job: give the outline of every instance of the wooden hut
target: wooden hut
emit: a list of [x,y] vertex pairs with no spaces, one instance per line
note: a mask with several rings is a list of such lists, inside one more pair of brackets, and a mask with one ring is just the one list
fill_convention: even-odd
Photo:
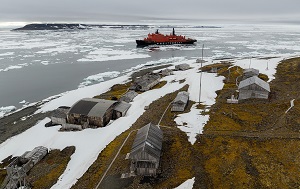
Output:
[[259,70],[252,68],[248,68],[250,69],[245,69],[243,72],[243,80],[254,76],[258,76],[259,74]]
[[160,80],[160,76],[157,74],[147,74],[143,76],[135,79],[134,84],[134,86],[135,90],[140,91],[147,91],[149,90],[157,84],[158,84]]
[[27,172],[31,169],[48,153],[48,149],[46,147],[40,146],[39,146],[30,151],[25,152],[22,156],[20,156],[15,159],[6,167],[7,175],[6,179],[5,179],[3,184],[4,188],[8,189],[12,189],[21,188],[21,186],[26,187],[28,183],[26,182]]
[[66,123],[67,116],[68,110],[69,112],[70,107],[60,106],[62,107],[60,107],[53,111],[53,112],[50,118],[51,120],[51,124],[54,125],[61,125]]
[[139,94],[133,90],[130,90],[122,96],[119,100],[121,101],[128,102],[126,103],[132,102],[134,98]]
[[113,118],[114,109],[115,105],[119,102],[109,100],[90,98],[85,98],[81,100],[80,100],[73,105],[70,109],[68,113],[67,120],[69,124],[83,125],[87,122],[90,128],[91,127],[102,127],[108,124],[111,119]]
[[182,91],[178,93],[176,97],[172,103],[171,111],[174,112],[180,112],[184,111],[184,110],[187,105],[189,98],[189,93],[185,91]]
[[131,160],[131,166],[130,170],[138,175],[145,176],[155,176],[157,172],[159,165],[162,147],[163,134],[159,127],[153,124],[149,123],[140,129],[138,131],[135,138],[129,157]]
[[183,71],[189,69],[190,69],[190,68],[189,64],[183,63],[184,64],[180,64],[175,66],[175,70],[179,71],[179,70]]
[[121,101],[117,103],[114,108],[115,113],[113,115],[113,119],[119,119],[117,118],[121,117],[125,116],[128,110],[131,106],[132,105],[128,103],[123,101]]
[[268,96],[270,92],[270,88],[269,84],[256,76],[254,76],[241,81],[238,87],[239,91],[239,96],[238,100],[240,100],[252,98],[268,99]]
[[168,76],[173,74],[173,71],[170,69],[165,69],[160,72],[160,73],[164,78],[164,76]]

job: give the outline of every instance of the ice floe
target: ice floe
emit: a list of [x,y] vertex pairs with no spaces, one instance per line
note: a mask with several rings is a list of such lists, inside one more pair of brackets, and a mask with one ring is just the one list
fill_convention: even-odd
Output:
[[84,79],[84,82],[80,83],[79,87],[83,87],[97,83],[104,81],[104,78],[114,78],[119,76],[120,72],[116,71],[111,71],[113,72],[107,72],[96,74],[97,75],[92,75]]
[[130,50],[116,50],[109,48],[102,48],[89,52],[89,54],[85,56],[85,58],[78,59],[77,61],[101,61],[118,60],[129,59],[144,58],[151,57],[147,54],[139,54],[137,53],[133,50],[129,51]]
[[13,111],[17,109],[16,108],[15,106],[6,106],[4,107],[0,107],[0,117],[1,119],[4,115]]

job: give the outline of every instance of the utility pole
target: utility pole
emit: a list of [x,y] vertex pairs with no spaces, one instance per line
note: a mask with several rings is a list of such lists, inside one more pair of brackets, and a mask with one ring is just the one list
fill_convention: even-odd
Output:
[[202,54],[201,65],[200,80],[199,96],[199,105],[201,101],[201,90],[202,76],[202,65],[204,60],[203,59],[204,49],[204,45],[203,43],[202,50]]
[[252,57],[250,57],[250,61],[249,68],[251,68],[251,61]]

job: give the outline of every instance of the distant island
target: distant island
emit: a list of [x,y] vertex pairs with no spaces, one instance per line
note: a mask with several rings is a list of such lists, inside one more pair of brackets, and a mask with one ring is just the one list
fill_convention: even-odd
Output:
[[48,23],[37,24],[33,23],[35,24],[29,24],[24,26],[24,27],[13,29],[14,31],[23,30],[81,30],[85,29],[102,28],[108,28],[127,29],[139,29],[158,28],[220,28],[222,27],[212,26],[188,26],[168,25],[158,25],[160,26],[152,25],[127,25],[123,24],[117,25],[97,24],[68,24],[58,23],[46,24]]

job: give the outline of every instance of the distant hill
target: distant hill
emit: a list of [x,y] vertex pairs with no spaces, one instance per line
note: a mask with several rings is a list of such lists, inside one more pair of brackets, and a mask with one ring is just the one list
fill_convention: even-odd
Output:
[[221,27],[213,26],[186,26],[166,25],[157,26],[153,25],[116,25],[96,24],[68,24],[58,23],[48,24],[44,23],[46,24],[29,24],[24,26],[24,27],[13,29],[14,30],[71,30],[84,29],[103,28],[111,28],[130,29],[139,29],[158,28],[219,28]]

